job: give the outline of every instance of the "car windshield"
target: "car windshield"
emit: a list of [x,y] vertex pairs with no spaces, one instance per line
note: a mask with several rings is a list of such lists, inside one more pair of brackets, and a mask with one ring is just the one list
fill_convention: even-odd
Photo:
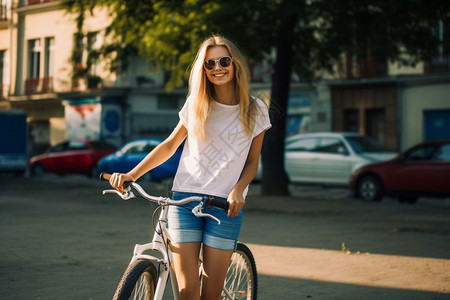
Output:
[[382,145],[377,142],[376,141],[364,136],[346,136],[345,138],[355,152],[360,154],[363,153],[387,152],[391,152],[391,151]]

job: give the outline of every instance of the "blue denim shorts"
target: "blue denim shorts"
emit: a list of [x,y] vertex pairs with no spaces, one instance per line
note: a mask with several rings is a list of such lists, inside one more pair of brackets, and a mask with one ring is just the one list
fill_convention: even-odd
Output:
[[[203,209],[203,213],[211,214],[220,220],[220,225],[217,221],[207,217],[196,217],[191,210],[200,203],[195,201],[179,206],[170,205],[168,215],[168,229],[174,243],[195,242],[200,242],[207,246],[218,249],[227,250],[235,250],[242,222],[242,208],[237,217],[227,217],[227,211],[221,208],[211,207]],[[193,196],[208,196],[202,194],[178,192],[174,192],[172,199],[179,200]],[[214,197],[216,200],[227,201],[226,198]]]

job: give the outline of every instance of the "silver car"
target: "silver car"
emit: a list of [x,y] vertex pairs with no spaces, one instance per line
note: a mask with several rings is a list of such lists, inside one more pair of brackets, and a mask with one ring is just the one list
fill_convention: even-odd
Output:
[[[331,185],[348,185],[349,179],[353,171],[364,165],[376,162],[389,160],[395,157],[398,153],[389,150],[377,142],[365,136],[355,133],[308,133],[292,136],[286,139],[285,148],[285,169],[291,182],[298,183],[324,184]],[[258,172],[257,179],[261,177],[261,172]]]

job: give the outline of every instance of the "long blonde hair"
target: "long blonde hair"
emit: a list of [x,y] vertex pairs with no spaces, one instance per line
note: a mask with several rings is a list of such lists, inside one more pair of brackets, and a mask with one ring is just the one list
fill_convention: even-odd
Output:
[[250,73],[248,65],[244,57],[238,48],[234,43],[222,36],[214,35],[205,40],[201,45],[193,64],[190,72],[188,101],[193,101],[194,105],[195,117],[194,133],[198,138],[205,139],[206,135],[205,123],[210,109],[210,104],[213,100],[214,90],[214,86],[207,78],[205,70],[203,66],[207,51],[210,47],[219,46],[225,47],[228,51],[233,59],[234,69],[234,76],[237,99],[240,107],[240,121],[247,137],[251,137],[255,123],[255,116],[256,106],[255,102],[250,95]]

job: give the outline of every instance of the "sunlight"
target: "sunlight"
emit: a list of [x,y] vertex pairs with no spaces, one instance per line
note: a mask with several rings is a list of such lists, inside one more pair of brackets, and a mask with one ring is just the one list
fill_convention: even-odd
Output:
[[256,261],[257,269],[259,274],[281,277],[286,277],[328,282],[377,287],[446,293],[450,293],[450,260],[444,259],[413,257],[364,253],[358,254],[349,254],[343,251],[273,246],[254,244],[247,244],[253,253]]

